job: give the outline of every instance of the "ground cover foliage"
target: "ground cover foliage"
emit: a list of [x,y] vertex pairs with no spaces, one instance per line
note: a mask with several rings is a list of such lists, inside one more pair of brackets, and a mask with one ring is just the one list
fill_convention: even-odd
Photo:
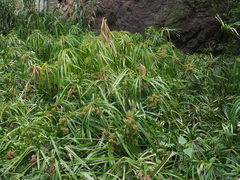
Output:
[[158,30],[150,27],[142,34],[132,34],[128,32],[110,32],[104,20],[100,34],[85,30],[81,26],[63,22],[52,16],[39,16],[39,19],[32,15],[32,21],[28,21],[28,26],[18,26],[0,35],[0,175],[2,179],[147,179],[240,179],[240,165],[239,119],[240,99],[239,94],[240,66],[239,57],[228,57],[222,56],[214,57],[210,54],[198,54],[188,55],[175,48],[173,43],[169,42],[170,34],[176,34],[175,30],[164,28]]

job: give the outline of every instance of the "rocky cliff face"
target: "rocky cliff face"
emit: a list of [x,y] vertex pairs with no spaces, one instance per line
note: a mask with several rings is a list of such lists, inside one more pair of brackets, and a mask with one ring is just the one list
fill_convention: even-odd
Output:
[[[95,19],[91,24],[94,29],[100,29],[101,21],[104,16],[108,20],[107,22],[111,30],[125,30],[133,33],[138,32],[142,32],[146,27],[151,26],[158,28],[163,27],[176,28],[181,30],[182,34],[181,41],[177,41],[176,45],[185,52],[193,53],[194,52],[200,52],[204,50],[204,48],[208,48],[217,43],[221,38],[220,25],[214,17],[221,7],[220,0],[95,0],[95,5],[93,11],[91,11],[91,4],[89,1],[81,0],[82,3],[86,2],[85,5],[86,10],[92,14]],[[65,13],[71,13],[77,0],[62,0],[61,6]]]

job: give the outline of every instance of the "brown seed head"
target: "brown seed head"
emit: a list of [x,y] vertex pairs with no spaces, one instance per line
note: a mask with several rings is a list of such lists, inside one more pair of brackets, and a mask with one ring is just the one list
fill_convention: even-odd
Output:
[[140,66],[140,74],[143,78],[144,77],[146,73],[146,70],[145,65],[144,67],[141,63]]

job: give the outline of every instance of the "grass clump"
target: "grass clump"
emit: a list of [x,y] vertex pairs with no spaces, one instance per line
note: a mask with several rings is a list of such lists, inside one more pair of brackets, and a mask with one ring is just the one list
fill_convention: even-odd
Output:
[[[176,49],[172,43],[167,41],[172,30],[164,28],[160,30],[150,28],[143,34],[133,34],[124,31],[116,32],[110,32],[105,21],[102,27],[102,35],[97,35],[92,32],[83,31],[77,26],[65,24],[58,20],[53,24],[60,27],[50,31],[39,29],[16,28],[5,34],[0,36],[0,140],[0,174],[3,179],[177,179],[239,179],[240,146],[239,141],[239,78],[239,60],[235,59],[225,58],[202,54],[187,55]],[[21,32],[28,32],[28,36],[23,36]]]

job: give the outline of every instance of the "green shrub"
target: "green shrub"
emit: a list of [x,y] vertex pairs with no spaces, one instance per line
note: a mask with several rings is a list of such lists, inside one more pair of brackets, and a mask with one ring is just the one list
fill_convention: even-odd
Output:
[[[133,34],[124,31],[110,32],[106,24],[99,35],[83,30],[79,25],[66,24],[50,15],[37,15],[35,20],[28,25],[35,28],[30,30],[27,26],[20,26],[0,36],[0,173],[2,179],[235,179],[239,179],[240,149],[239,135],[240,127],[239,118],[240,100],[239,96],[240,86],[240,60],[222,56],[214,57],[210,54],[184,54],[169,41],[174,35],[178,35],[176,30],[166,28],[158,29],[150,27],[142,34]],[[41,20],[48,18],[49,26]]]
[[0,0],[0,33],[4,33],[5,34],[10,31],[14,26],[15,28],[15,23],[17,22],[17,18],[14,12],[15,11],[15,7],[13,3],[13,1],[5,0]]

